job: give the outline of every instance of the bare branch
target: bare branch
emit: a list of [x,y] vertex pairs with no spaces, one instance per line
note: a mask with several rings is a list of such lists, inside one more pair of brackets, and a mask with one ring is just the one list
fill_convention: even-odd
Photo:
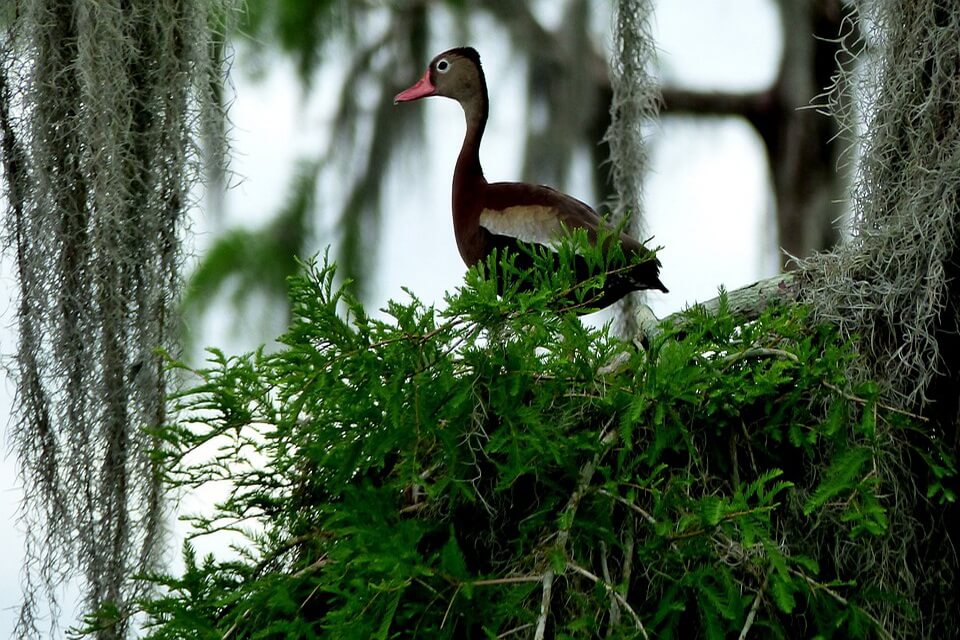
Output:
[[738,640],[745,640],[749,631],[754,621],[769,580],[769,572],[764,578],[763,582],[757,592],[753,603],[745,621],[745,623],[739,635]]
[[535,629],[534,640],[543,640],[545,636],[547,620],[549,613],[550,605],[552,597],[552,587],[555,573],[551,568],[543,576],[543,584],[540,608]]
[[666,115],[729,116],[741,116],[754,123],[770,112],[776,99],[771,90],[743,93],[715,92],[706,92],[667,87],[663,89],[661,111]]
[[637,628],[645,639],[650,639],[641,620],[636,612],[613,586],[587,570],[572,562],[568,562],[567,567],[577,573],[587,578],[593,582],[602,585],[632,617]]
[[[800,571],[790,568],[789,572],[805,580],[811,587],[815,591],[819,591],[825,593],[842,605],[846,607],[852,606],[849,601],[831,588],[816,581]],[[875,629],[880,636],[886,640],[893,640],[893,635],[885,629],[879,620],[868,611],[859,608],[862,613],[875,625]]]

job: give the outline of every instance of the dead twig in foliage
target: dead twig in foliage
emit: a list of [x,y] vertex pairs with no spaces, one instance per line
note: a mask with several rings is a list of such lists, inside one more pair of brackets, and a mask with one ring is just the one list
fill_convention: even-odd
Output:
[[[840,604],[847,607],[851,606],[849,601],[838,593],[827,586],[816,581],[805,574],[792,568],[788,568],[789,572],[803,579],[812,587],[814,591],[821,591],[828,595]],[[892,634],[885,630],[880,621],[868,611],[862,608],[858,607],[859,611],[873,623],[878,634],[886,640],[893,640]]]
[[[617,440],[618,434],[617,429],[607,430],[612,422],[612,418],[601,433],[600,440],[603,448],[595,454],[593,458],[582,467],[578,484],[568,501],[564,509],[563,524],[557,534],[556,548],[564,555],[573,520],[580,503],[590,484],[597,466],[601,458]],[[555,570],[551,566],[543,573],[543,588],[540,608],[534,638],[538,640],[543,640],[546,632],[546,624],[552,597],[552,588],[555,575]]]
[[649,637],[641,620],[636,612],[616,589],[615,587],[604,580],[572,562],[568,562],[566,567],[585,577],[595,583],[603,586],[612,597],[616,599],[620,606],[624,608],[632,617],[637,628],[645,639],[649,640]]
[[[600,540],[600,561],[603,579],[608,583],[612,584],[613,582],[609,568],[608,555],[608,549],[606,543]],[[610,605],[610,618],[609,625],[612,628],[618,625],[620,620],[620,610],[616,598],[611,594]]]
[[[888,411],[902,415],[921,422],[929,422],[929,418],[901,409],[897,408],[887,404],[877,402],[876,406]],[[834,391],[845,398],[851,401],[865,406],[870,402],[866,399],[847,392],[836,386],[828,382],[824,381],[823,385]]]
[[769,578],[769,572],[764,578],[763,582],[758,590],[750,610],[747,616],[743,627],[738,637],[738,640],[745,640],[749,631],[752,626],[759,608],[759,606],[766,590]]

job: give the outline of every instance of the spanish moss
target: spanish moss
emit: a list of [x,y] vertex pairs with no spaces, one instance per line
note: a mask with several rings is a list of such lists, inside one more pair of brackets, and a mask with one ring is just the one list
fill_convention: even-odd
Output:
[[[866,42],[844,42],[849,60],[826,95],[860,161],[852,197],[853,218],[850,242],[837,251],[804,262],[806,302],[813,308],[816,319],[832,323],[857,344],[862,356],[850,364],[854,380],[879,379],[884,400],[895,407],[923,414],[930,437],[956,448],[958,360],[956,356],[960,326],[958,238],[960,234],[960,57],[960,8],[942,0],[877,0],[859,3],[859,30]],[[875,470],[898,508],[891,513],[891,544],[875,551],[838,558],[838,563],[856,568],[860,584],[879,585],[907,595],[916,620],[897,619],[893,604],[874,612],[890,628],[905,628],[919,620],[918,637],[935,637],[957,624],[958,611],[941,608],[956,576],[955,508],[928,504],[905,470],[917,461],[907,445],[900,459],[888,459]],[[848,91],[857,98],[853,110]]]
[[178,326],[175,310],[182,258],[181,245],[192,186],[201,174],[201,137],[223,129],[215,88],[219,83],[225,1],[138,0],[16,0],[0,50],[0,117],[4,177],[9,206],[5,216],[6,238],[15,257],[19,290],[16,413],[10,434],[24,492],[21,527],[27,532],[22,604],[17,637],[37,637],[48,615],[51,634],[56,634],[62,587],[68,580],[81,583],[84,610],[102,612],[100,639],[127,636],[127,607],[140,594],[133,575],[156,568],[163,548],[164,501],[152,451],[157,446],[150,427],[166,423],[165,399],[170,387],[161,351],[176,353]]
[[837,253],[820,257],[808,264],[810,274],[822,273],[812,301],[822,316],[840,325],[848,334],[860,336],[862,347],[873,355],[877,374],[905,407],[926,399],[931,383],[943,369],[936,331],[948,309],[951,264],[960,226],[960,120],[955,109],[960,100],[960,38],[960,13],[937,0],[879,0],[861,6],[861,19],[869,44],[866,50],[875,64],[864,65],[854,60],[846,68],[834,87],[831,103],[844,107],[843,92],[852,86],[859,96],[859,113],[843,107],[839,113],[862,156],[853,198],[852,241]]
[[[610,71],[613,94],[610,109],[611,124],[604,139],[610,146],[611,173],[616,196],[611,205],[616,222],[626,221],[624,231],[643,241],[642,213],[643,209],[643,181],[649,166],[649,158],[643,128],[657,117],[659,102],[659,92],[650,71],[655,55],[655,44],[650,30],[653,8],[651,0],[619,0],[616,5],[614,33],[614,50],[610,58]],[[630,294],[618,306],[618,332],[625,338],[633,338],[638,332],[637,316],[638,294]]]

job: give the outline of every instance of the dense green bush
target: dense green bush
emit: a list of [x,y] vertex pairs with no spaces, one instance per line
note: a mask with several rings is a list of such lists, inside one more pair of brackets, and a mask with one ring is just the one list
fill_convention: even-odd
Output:
[[810,327],[802,307],[772,309],[755,322],[739,322],[724,308],[715,316],[692,310],[653,339],[646,351],[627,348],[602,329],[587,328],[574,314],[550,309],[591,297],[589,285],[570,297],[570,272],[560,267],[526,290],[514,269],[500,274],[504,296],[475,269],[442,311],[411,299],[388,304],[384,318],[370,316],[346,289],[334,286],[334,268],[320,262],[290,282],[294,319],[278,349],[229,358],[214,350],[207,369],[186,371],[196,384],[178,397],[180,422],[162,430],[170,484],[188,490],[227,480],[233,490],[214,512],[192,517],[196,536],[228,529],[244,535],[234,551],[199,559],[187,543],[183,575],[151,576],[160,593],[142,604],[152,638],[530,638],[539,631],[556,638],[726,638],[749,631],[753,637],[888,637],[890,620],[910,619],[910,599],[878,582],[864,558],[891,542],[890,514],[898,498],[888,479],[904,471],[889,460],[918,459],[913,482],[931,501],[953,497],[940,483],[952,466],[910,416],[883,408],[870,385],[850,389],[843,373],[853,354],[828,327]]

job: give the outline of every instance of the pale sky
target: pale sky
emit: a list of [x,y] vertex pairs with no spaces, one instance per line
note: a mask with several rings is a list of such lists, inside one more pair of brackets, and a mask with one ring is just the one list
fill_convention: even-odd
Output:
[[[715,296],[720,285],[733,289],[775,273],[778,264],[771,213],[772,201],[761,141],[745,122],[734,119],[665,118],[650,139],[653,170],[647,181],[645,226],[661,246],[662,279],[672,293],[649,295],[649,303],[660,316]],[[427,110],[429,148],[390,175],[383,202],[405,203],[387,212],[370,308],[380,307],[390,298],[403,298],[401,286],[410,287],[424,302],[442,302],[443,293],[461,284],[464,268],[455,247],[449,207],[452,171],[463,134],[463,117],[454,101],[430,99],[402,106]],[[252,82],[241,70],[234,74],[236,95],[232,110],[234,149],[232,167],[240,183],[227,193],[227,225],[258,226],[273,214],[285,197],[295,161],[322,146],[334,124],[319,91],[305,104],[291,65],[278,61],[260,82]],[[753,90],[769,86],[776,72],[781,42],[779,20],[771,0],[662,0],[658,4],[654,27],[664,81],[702,90]],[[519,180],[520,141],[515,132],[523,128],[525,68],[508,57],[509,41],[490,25],[478,27],[473,43],[435,41],[435,51],[470,43],[480,51],[490,88],[491,114],[480,156],[489,180]],[[14,522],[20,493],[16,485],[14,459],[8,455],[0,464],[0,520],[9,523],[0,530],[0,596],[0,638],[9,637],[16,620],[23,535]],[[238,351],[255,347],[262,327],[258,322],[241,319],[240,335],[228,329],[239,322],[226,307],[205,323],[203,343]],[[0,263],[0,351],[6,365],[15,349],[15,288],[9,254]],[[216,226],[197,208],[193,225],[198,250],[208,245]],[[0,372],[0,424],[8,425],[13,388],[4,371]],[[584,158],[569,193],[588,202],[592,200]],[[428,59],[420,67],[397,72],[412,83],[421,76]],[[336,70],[319,80],[318,86],[337,81]],[[191,508],[204,505],[204,497],[189,499]],[[335,206],[319,230],[329,229]],[[389,242],[391,238],[404,237],[403,245]]]

